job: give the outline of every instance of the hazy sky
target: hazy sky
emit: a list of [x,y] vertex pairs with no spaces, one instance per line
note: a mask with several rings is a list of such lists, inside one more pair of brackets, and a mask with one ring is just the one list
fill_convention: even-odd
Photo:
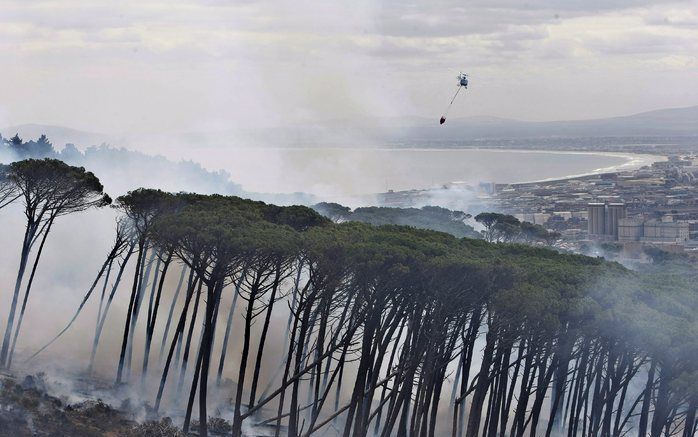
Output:
[[240,1],[58,0],[52,1],[0,0],[0,126],[31,122],[63,125],[90,131],[105,132],[219,129],[228,127],[276,125],[321,119],[374,116],[439,116],[451,96],[459,69],[472,74],[469,94],[452,111],[450,116],[487,115],[537,120],[605,117],[661,108],[698,104],[698,0],[677,2],[634,0],[555,0],[303,1]]

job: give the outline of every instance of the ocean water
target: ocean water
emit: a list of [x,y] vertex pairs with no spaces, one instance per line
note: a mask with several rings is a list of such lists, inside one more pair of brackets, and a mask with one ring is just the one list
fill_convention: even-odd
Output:
[[651,163],[655,158],[645,155],[507,150],[457,149],[402,149],[368,148],[345,149],[333,148],[239,148],[235,149],[199,148],[191,158],[210,169],[222,169],[230,173],[233,181],[241,184],[248,191],[274,193],[305,192],[327,198],[363,195],[394,190],[420,189],[436,187],[451,182],[463,182],[473,184],[480,182],[510,183],[559,178],[623,168],[634,168]]

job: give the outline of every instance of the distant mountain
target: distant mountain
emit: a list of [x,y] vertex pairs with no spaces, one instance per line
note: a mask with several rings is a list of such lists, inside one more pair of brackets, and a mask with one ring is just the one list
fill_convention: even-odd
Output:
[[436,119],[420,125],[405,126],[402,132],[386,132],[385,135],[400,139],[415,138],[438,140],[477,139],[500,138],[505,139],[563,137],[615,137],[650,136],[698,136],[698,105],[693,107],[665,109],[618,117],[598,119],[540,122],[533,122],[491,117],[477,117],[448,119],[445,125],[439,126]]
[[162,146],[171,147],[228,146],[232,145],[247,146],[374,146],[377,142],[411,144],[432,141],[452,141],[500,139],[635,137],[689,137],[698,136],[698,105],[693,107],[664,109],[625,116],[599,119],[535,122],[484,116],[448,119],[444,125],[438,125],[438,118],[408,117],[373,118],[321,121],[280,128],[256,129],[240,129],[218,132],[159,133],[151,135],[110,135],[86,132],[59,126],[31,124],[8,127],[0,130],[4,138],[18,133],[25,139],[36,138],[44,132],[59,149],[66,143],[73,143],[79,146],[97,145],[107,143],[115,146],[151,150],[163,150]]
[[356,120],[336,120],[300,125],[290,128],[269,129],[247,136],[256,139],[259,144],[283,145],[289,143],[300,145],[328,144],[333,145],[364,145],[365,141],[410,144],[433,141],[463,141],[472,140],[549,138],[660,137],[698,136],[698,106],[684,108],[663,109],[626,116],[601,119],[535,122],[484,116],[448,119],[444,125],[438,125],[438,116],[431,119],[416,117],[367,118]]

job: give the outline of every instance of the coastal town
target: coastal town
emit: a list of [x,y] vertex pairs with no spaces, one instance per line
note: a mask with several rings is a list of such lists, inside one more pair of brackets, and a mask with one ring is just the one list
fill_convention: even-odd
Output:
[[519,220],[539,225],[559,233],[560,237],[556,244],[558,248],[574,252],[607,257],[629,262],[648,262],[655,253],[687,254],[698,261],[698,156],[686,154],[669,156],[632,170],[622,170],[556,180],[514,184],[480,183],[476,186],[452,184],[429,190],[415,190],[383,193],[378,200],[386,206],[417,206],[438,196],[443,199],[468,198],[468,212],[494,211],[515,216]]

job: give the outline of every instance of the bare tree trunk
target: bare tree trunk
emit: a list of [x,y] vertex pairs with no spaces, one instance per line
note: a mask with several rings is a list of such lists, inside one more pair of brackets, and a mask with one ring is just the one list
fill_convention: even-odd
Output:
[[656,361],[652,360],[648,373],[646,385],[644,391],[643,403],[641,409],[638,431],[638,436],[643,437],[647,435],[647,431],[649,420],[649,414],[651,405],[653,387],[655,382],[654,379],[656,368]]
[[233,429],[233,437],[240,437],[242,429],[242,396],[244,387],[246,372],[246,367],[249,353],[251,336],[251,328],[254,310],[254,305],[261,279],[261,273],[257,272],[253,283],[250,289],[250,294],[244,320],[245,324],[243,338],[243,346],[238,374],[234,408]]
[[482,359],[480,370],[477,376],[477,381],[470,410],[470,414],[466,430],[466,437],[474,437],[479,435],[480,422],[482,414],[482,410],[487,390],[489,375],[489,371],[492,361],[496,341],[497,331],[491,324],[486,335],[486,343]]
[[168,312],[168,316],[164,330],[161,342],[160,351],[158,357],[158,364],[162,363],[161,362],[167,340],[174,310],[180,293],[187,270],[188,270],[186,266],[183,266],[179,278],[177,287]]
[[177,388],[177,398],[181,391],[186,373],[188,363],[188,359],[191,347],[191,341],[193,336],[193,332],[196,322],[201,293],[203,282],[198,278],[198,283],[195,302],[189,327],[188,333],[181,364],[179,378]]
[[669,401],[670,381],[670,373],[666,367],[660,367],[659,385],[657,390],[653,418],[651,423],[650,434],[651,437],[660,437],[662,433],[663,427],[667,424],[670,413]]
[[0,367],[6,367],[6,364],[10,346],[11,336],[14,326],[14,320],[21,287],[21,283],[23,279],[28,261],[29,253],[31,249],[31,241],[35,232],[34,228],[31,224],[27,224],[25,231],[20,257],[20,261],[14,289],[13,296],[7,321],[2,346],[0,350]]
[[230,308],[226,322],[226,325],[223,342],[217,371],[216,382],[216,386],[220,386],[229,340],[230,333],[234,316],[237,301],[241,286],[245,276],[245,272],[243,271],[237,281],[235,286]]
[[106,274],[104,278],[102,289],[100,294],[100,298],[98,308],[98,312],[96,322],[97,324],[101,318],[105,303],[106,292],[111,274],[112,269],[115,258],[112,258],[109,263]]
[[97,350],[102,330],[112,302],[119,285],[126,266],[129,259],[134,252],[135,247],[132,243],[129,247],[128,251],[121,264],[116,278],[104,309],[101,314],[101,318],[97,323],[94,336],[89,365],[88,366],[88,374],[92,374]]
[[26,287],[18,321],[14,334],[10,350],[7,359],[7,368],[10,369],[17,341],[21,328],[28,300],[29,295],[42,252],[48,235],[52,226],[55,217],[53,215],[49,220],[47,225],[44,230],[38,250],[33,264],[28,282]]
[[249,400],[249,406],[253,408],[255,401],[256,393],[262,361],[267,334],[279,284],[281,275],[281,263],[279,262],[276,266],[276,272],[272,289],[266,311],[265,319],[260,337],[256,359],[254,368]]
[[169,350],[161,376],[159,387],[154,405],[155,414],[159,411],[159,409],[167,379],[173,355],[176,345],[179,344],[179,340],[182,335],[183,334],[189,307],[194,291],[195,285],[193,279],[194,270],[190,270],[185,301]]
[[199,380],[199,376],[201,365],[203,348],[200,347],[197,356],[194,373],[192,380],[191,388],[189,394],[188,400],[183,426],[183,431],[186,436],[188,434],[191,418],[194,401],[196,394]]
[[[303,262],[299,260],[294,281],[289,315],[287,319],[286,332],[290,332],[293,317],[293,313],[296,309],[297,302],[297,298],[303,266]],[[264,398],[272,387],[273,383],[286,365],[285,361],[287,357],[284,357],[284,360],[280,362],[274,373],[273,373],[268,382],[260,397]],[[284,338],[284,343],[281,350],[286,350],[289,337],[287,334]]]
[[211,350],[213,341],[213,335],[215,327],[215,315],[223,285],[224,284],[216,282],[208,286],[207,300],[206,305],[206,314],[204,322],[204,329],[201,347],[202,360],[201,365],[199,391],[199,435],[203,437],[208,437],[207,420],[207,400],[208,376],[210,365]]
[[153,249],[149,260],[146,266],[145,272],[140,279],[140,285],[136,300],[136,303],[133,309],[134,313],[132,316],[129,336],[127,344],[126,367],[126,372],[127,378],[130,378],[132,367],[132,358],[134,346],[134,339],[137,325],[142,306],[143,300],[145,296],[148,283],[150,279],[153,263],[157,257],[157,261],[155,279],[153,282],[151,292],[151,303],[159,272],[160,259],[157,255],[157,251]]
[[144,385],[148,370],[148,364],[151,346],[156,324],[158,311],[159,307],[164,283],[169,266],[172,260],[173,252],[169,251],[168,255],[163,264],[154,304],[149,308],[148,321],[146,329],[146,336],[141,378],[142,382]]
[[[98,316],[101,316],[101,302],[103,299],[112,263],[119,246],[115,246],[110,252],[102,265],[96,277],[79,305],[79,306],[74,315],[64,328],[45,345],[32,355],[29,359],[31,359],[35,357],[61,337],[73,324],[83,309],[97,285],[107,269],[109,270],[105,279],[102,294],[102,299],[100,299],[100,308]],[[13,344],[13,350],[14,348],[14,342]]]
[[138,256],[133,279],[132,289],[127,312],[122,341],[115,385],[118,385],[122,383],[123,373],[126,354],[126,349],[129,336],[129,331],[133,310],[136,303],[137,295],[139,288],[139,281],[143,267],[145,255],[144,251],[145,241],[141,238],[138,243]]

